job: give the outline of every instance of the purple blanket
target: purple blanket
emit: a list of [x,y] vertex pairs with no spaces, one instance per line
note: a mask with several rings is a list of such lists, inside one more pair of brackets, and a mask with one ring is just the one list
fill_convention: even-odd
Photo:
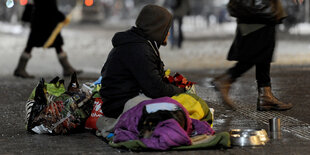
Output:
[[[202,134],[206,134],[210,135],[215,133],[208,123],[193,119],[190,118],[188,113],[186,109],[182,105],[176,101],[168,97],[161,98],[143,101],[136,106],[124,113],[120,118],[118,122],[115,127],[115,132],[114,143],[122,142],[130,140],[140,140],[149,148],[159,150],[166,150],[172,147],[188,145],[192,145],[189,136],[194,133],[198,135]],[[183,109],[186,115],[187,119],[187,129],[186,131],[180,126],[176,120],[172,119],[167,120],[159,123],[156,127],[151,137],[147,139],[139,139],[139,132],[137,127],[140,119],[142,115],[144,105],[153,104],[155,103],[170,103],[174,104]]]

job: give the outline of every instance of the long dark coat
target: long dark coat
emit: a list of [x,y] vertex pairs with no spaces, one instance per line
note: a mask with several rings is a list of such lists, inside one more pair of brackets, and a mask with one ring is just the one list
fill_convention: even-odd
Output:
[[[64,14],[62,13],[58,10],[56,0],[34,0],[34,8],[31,19],[31,31],[28,39],[27,46],[30,47],[42,47],[49,37],[58,23],[64,20],[65,18]],[[54,42],[50,47],[59,47],[64,44],[63,43],[63,39],[60,33],[59,33]]]
[[255,63],[268,63],[272,62],[273,53],[274,53],[276,34],[275,26],[273,25],[265,25],[264,27],[257,30],[247,35],[243,36],[241,32],[240,27],[237,27],[237,33],[234,40],[232,45],[229,51],[227,59],[230,60],[240,61],[244,62]]
[[159,53],[154,42],[149,42],[146,38],[148,37],[139,29],[134,27],[128,31],[116,33],[112,40],[114,48],[111,51],[106,61],[102,70],[102,78],[100,94],[102,96],[103,100],[102,110],[105,116],[117,118],[123,110],[125,103],[130,99],[142,93],[151,98],[157,98],[167,96],[172,96],[183,92],[185,90],[163,81],[164,73],[164,65],[159,56]]

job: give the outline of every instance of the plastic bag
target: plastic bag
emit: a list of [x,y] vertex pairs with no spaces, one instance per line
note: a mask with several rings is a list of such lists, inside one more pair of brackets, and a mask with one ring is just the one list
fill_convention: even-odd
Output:
[[26,124],[26,129],[31,132],[31,125],[35,117],[37,117],[42,110],[47,106],[47,97],[49,96],[53,97],[52,96],[56,97],[59,96],[65,92],[66,90],[64,86],[64,80],[60,80],[58,76],[49,82],[45,82],[44,79],[41,79],[37,86],[34,88],[30,96],[27,101],[25,108],[26,108],[26,116],[25,120]]
[[95,98],[94,100],[93,107],[90,117],[86,120],[85,127],[87,129],[93,129],[97,130],[96,123],[99,117],[103,116],[103,113],[101,109],[102,103],[103,103],[101,98]]
[[76,130],[84,128],[85,123],[90,114],[93,107],[92,98],[92,94],[88,91],[84,91],[80,89],[77,81],[76,74],[72,74],[71,81],[67,91],[63,93],[63,81],[61,85],[53,85],[60,82],[59,78],[56,78],[49,83],[45,83],[43,78],[39,83],[31,95],[26,105],[26,130],[33,132],[40,134],[44,133],[63,134],[72,132]]
[[194,119],[207,121],[208,123],[212,125],[213,121],[212,116],[210,109],[205,101],[197,95],[193,94],[191,94],[183,93],[172,97],[171,98],[177,101],[183,105],[189,113],[190,117]]

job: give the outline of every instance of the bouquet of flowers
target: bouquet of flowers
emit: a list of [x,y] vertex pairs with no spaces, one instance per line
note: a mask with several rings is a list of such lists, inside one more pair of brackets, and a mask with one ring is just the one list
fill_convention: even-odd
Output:
[[184,76],[179,73],[175,73],[175,75],[173,76],[170,75],[170,69],[168,69],[168,71],[167,69],[165,73],[164,80],[165,82],[170,83],[180,88],[184,88],[187,92],[188,93],[192,93],[196,94],[194,86],[195,82],[188,81]]

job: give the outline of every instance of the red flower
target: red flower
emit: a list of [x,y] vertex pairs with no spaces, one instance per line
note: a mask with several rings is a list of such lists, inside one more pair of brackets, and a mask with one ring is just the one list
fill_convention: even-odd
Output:
[[188,81],[185,77],[184,78],[181,74],[177,73],[176,73],[173,77],[169,75],[170,76],[166,76],[164,77],[164,81],[165,81],[169,83],[173,84],[178,87],[181,88],[191,87],[191,86],[196,83]]

